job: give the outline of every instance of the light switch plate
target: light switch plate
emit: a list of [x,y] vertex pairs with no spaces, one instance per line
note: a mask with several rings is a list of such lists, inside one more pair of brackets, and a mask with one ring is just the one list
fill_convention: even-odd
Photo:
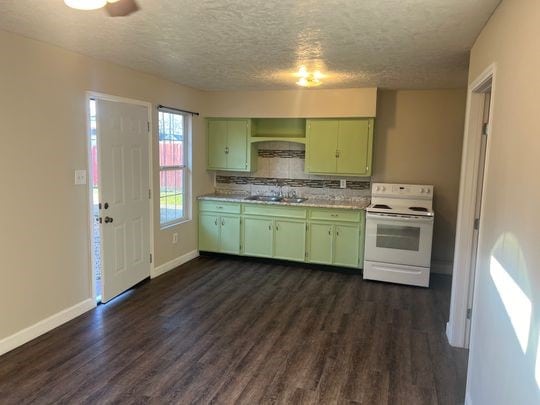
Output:
[[345,179],[341,179],[340,182],[340,187],[341,189],[345,189],[346,187],[346,181]]
[[83,185],[87,183],[87,174],[86,170],[75,170],[75,185]]

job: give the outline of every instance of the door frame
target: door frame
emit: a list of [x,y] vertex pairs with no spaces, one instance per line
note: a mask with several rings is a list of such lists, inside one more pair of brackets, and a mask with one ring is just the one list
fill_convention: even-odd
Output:
[[[149,249],[152,259],[149,269],[149,276],[154,272],[154,210],[153,163],[153,146],[154,130],[152,108],[152,103],[93,91],[85,91],[86,128],[87,159],[88,189],[88,221],[87,244],[89,247],[89,261],[91,281],[91,287],[92,299],[96,300],[96,281],[94,271],[94,260],[92,252],[93,244],[92,236],[93,222],[92,214],[93,208],[93,203],[92,186],[93,182],[92,169],[91,144],[90,131],[90,115],[89,104],[90,99],[98,99],[108,101],[137,105],[146,107],[148,116],[149,128],[148,140],[149,146],[148,153],[149,187],[151,191],[151,196],[149,206],[149,229],[150,233],[149,238]],[[97,158],[97,160],[100,167],[99,156],[99,152]]]
[[[490,112],[487,125],[488,134],[485,155],[482,194],[480,202],[480,212],[484,211],[486,195],[485,188],[489,174],[488,162],[490,161],[491,138],[496,87],[496,77],[497,65],[493,63],[474,79],[468,87],[464,136],[456,232],[450,309],[449,320],[446,326],[446,335],[451,346],[469,348],[468,334],[470,321],[467,316],[470,303],[469,296],[472,288],[476,290],[477,286],[476,280],[477,276],[476,269],[479,261],[478,254],[473,264],[473,247],[471,242],[474,235],[474,225],[477,197],[482,129],[484,114],[485,90],[491,87]],[[478,229],[478,241],[477,246],[481,246],[483,238],[483,218],[481,214]]]

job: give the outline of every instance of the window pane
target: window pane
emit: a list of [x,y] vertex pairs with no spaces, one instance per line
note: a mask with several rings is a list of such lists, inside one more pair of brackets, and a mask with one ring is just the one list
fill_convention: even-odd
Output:
[[184,165],[183,143],[184,137],[184,116],[180,114],[176,114],[165,112],[159,112],[159,140],[160,162],[160,167],[169,166],[179,166]]
[[168,223],[184,218],[183,205],[183,169],[177,169],[173,170],[160,170],[160,223]]

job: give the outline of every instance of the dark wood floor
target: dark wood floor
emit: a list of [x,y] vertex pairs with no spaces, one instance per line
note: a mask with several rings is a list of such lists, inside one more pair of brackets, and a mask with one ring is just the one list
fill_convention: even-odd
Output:
[[279,263],[217,257],[201,257],[177,270],[149,282],[0,358],[0,403],[175,403],[285,403],[438,404],[463,403],[466,368],[466,351],[450,348],[444,336],[449,301],[450,279],[444,276],[432,277],[432,288],[426,289],[363,281],[360,275],[324,271]]

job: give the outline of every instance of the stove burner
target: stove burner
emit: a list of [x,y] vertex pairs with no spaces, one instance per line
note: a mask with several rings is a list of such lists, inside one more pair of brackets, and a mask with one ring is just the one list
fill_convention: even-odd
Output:
[[371,208],[384,209],[390,209],[392,208],[385,204],[376,204]]
[[424,212],[428,212],[427,208],[423,207],[409,207],[410,210],[415,211]]

